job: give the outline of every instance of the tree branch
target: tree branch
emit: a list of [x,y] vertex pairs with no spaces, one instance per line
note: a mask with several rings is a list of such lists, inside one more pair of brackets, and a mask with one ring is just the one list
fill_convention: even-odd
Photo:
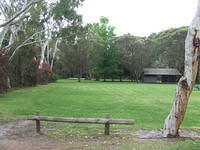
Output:
[[[35,41],[24,44],[23,46],[26,46],[31,44],[38,43],[46,41],[47,40],[41,40],[39,41]],[[3,48],[4,49],[9,49],[14,43],[11,44]]]
[[23,44],[21,44],[15,49],[13,53],[9,59],[9,62],[11,62],[16,52],[22,47],[26,44],[28,44],[26,43],[30,40],[36,35],[40,33],[45,32],[45,30],[40,31],[35,33],[23,42],[21,43]]
[[41,40],[39,41],[35,41],[24,44],[23,46],[25,46],[36,43],[40,43],[45,41],[47,40]]
[[18,12],[12,17],[7,21],[4,23],[0,25],[0,28],[5,26],[11,23],[13,22],[11,21],[13,21],[23,13],[34,4],[38,2],[40,0],[33,0],[28,4],[23,8],[23,9]]

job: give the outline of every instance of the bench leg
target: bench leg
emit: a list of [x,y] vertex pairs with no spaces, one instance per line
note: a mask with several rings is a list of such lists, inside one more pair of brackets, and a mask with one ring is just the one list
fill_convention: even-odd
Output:
[[[39,133],[40,133],[40,120],[36,120],[36,132]],[[40,112],[38,112],[40,111],[36,112],[36,116],[40,116]]]
[[111,124],[107,123],[105,125],[105,135],[110,135],[110,125]]
[[40,121],[38,120],[36,120],[36,132],[39,133],[40,133]]
[[[105,135],[110,135],[110,125],[111,124],[107,123],[105,125]],[[111,117],[111,115],[110,114],[106,114],[105,117],[106,119],[110,119]]]

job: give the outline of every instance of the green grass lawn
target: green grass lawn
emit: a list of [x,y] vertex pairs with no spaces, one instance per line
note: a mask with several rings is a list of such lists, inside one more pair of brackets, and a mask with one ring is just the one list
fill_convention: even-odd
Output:
[[[40,110],[42,115],[70,117],[86,117],[90,118],[103,117],[107,113],[111,114],[113,118],[134,119],[136,122],[135,127],[152,128],[162,128],[163,122],[170,110],[172,103],[172,99],[175,93],[176,84],[140,84],[128,82],[111,82],[83,81],[79,83],[75,80],[70,80],[60,80],[56,83],[52,83],[47,85],[13,91],[4,95],[0,95],[0,119],[7,119],[15,117],[24,117],[30,115],[34,115],[35,111]],[[200,101],[199,99],[200,95],[199,91],[194,90],[190,100],[185,119],[182,127],[186,128],[199,127],[200,125],[200,118],[199,120],[200,112]]]
[[[72,80],[60,80],[56,83],[52,83],[48,85],[41,86],[16,90],[0,96],[0,120],[16,118],[22,118],[30,115],[34,115],[36,111],[41,110],[41,115],[67,117],[81,117],[94,118],[98,117],[103,118],[105,114],[110,113],[113,118],[135,119],[136,123],[134,126],[125,126],[125,128],[121,128],[113,125],[111,130],[111,136],[107,137],[103,136],[103,126],[99,125],[64,124],[60,123],[58,127],[56,123],[46,123],[45,126],[52,125],[54,130],[45,132],[43,134],[55,138],[63,137],[74,138],[75,143],[72,148],[82,149],[85,142],[88,143],[89,147],[95,149],[102,149],[107,148],[124,150],[128,149],[145,150],[199,150],[200,144],[200,140],[192,140],[168,142],[161,140],[141,140],[133,139],[134,135],[131,134],[141,128],[152,129],[158,129],[162,128],[164,119],[170,111],[176,86],[175,84],[140,84],[128,82],[107,82],[87,81],[83,80],[80,84],[76,80],[70,79]],[[200,99],[199,101],[200,91],[194,90],[190,99],[185,119],[182,128],[185,128],[195,130],[199,133],[199,129],[200,123],[199,115],[200,117]],[[94,140],[99,142],[94,144],[93,145]],[[129,129],[126,131],[120,129]],[[86,137],[90,139],[85,139]]]

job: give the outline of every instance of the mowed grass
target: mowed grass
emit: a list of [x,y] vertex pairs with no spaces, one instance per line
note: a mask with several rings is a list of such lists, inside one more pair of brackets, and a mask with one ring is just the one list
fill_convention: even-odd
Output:
[[[76,80],[70,79],[72,80],[60,80],[55,83],[31,88],[27,88],[10,92],[0,96],[0,119],[8,119],[17,117],[25,117],[33,114],[40,109],[42,115],[52,116],[69,117],[103,118],[105,114],[110,113],[114,119],[115,118],[134,119],[136,122],[135,127],[150,128],[162,128],[164,120],[171,108],[176,86],[175,84],[140,84],[128,82],[107,82],[87,81],[83,80],[80,84]],[[200,127],[200,91],[194,90],[190,99],[185,119],[182,127],[187,128]]]

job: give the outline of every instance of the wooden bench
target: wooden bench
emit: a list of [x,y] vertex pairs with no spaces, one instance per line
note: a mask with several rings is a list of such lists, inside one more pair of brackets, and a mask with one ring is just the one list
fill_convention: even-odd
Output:
[[39,133],[40,133],[40,121],[46,121],[57,122],[74,123],[90,123],[101,124],[105,124],[105,135],[109,135],[110,133],[110,124],[121,124],[130,125],[134,124],[134,120],[122,119],[111,119],[111,115],[107,114],[105,117],[105,119],[103,118],[72,118],[58,117],[54,117],[40,116],[38,111],[36,114],[36,116],[30,117],[28,117],[28,120],[32,120],[36,121],[36,132]]

